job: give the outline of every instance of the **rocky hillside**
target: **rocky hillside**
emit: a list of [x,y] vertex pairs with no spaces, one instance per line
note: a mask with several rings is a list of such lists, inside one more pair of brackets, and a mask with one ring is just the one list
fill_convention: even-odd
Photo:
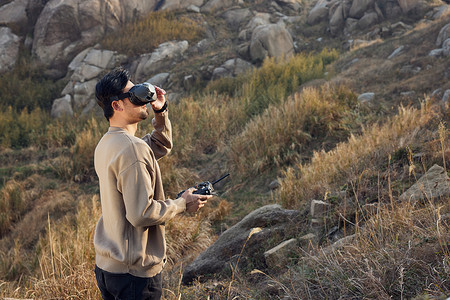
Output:
[[[40,112],[16,112],[10,107],[0,114],[0,157],[0,274],[0,298],[99,298],[93,275],[92,231],[99,216],[98,185],[92,165],[92,152],[107,123],[77,117],[99,112],[93,94],[95,84],[104,73],[120,65],[130,69],[135,82],[149,81],[166,89],[170,100],[177,146],[168,158],[161,161],[167,195],[173,195],[196,180],[213,179],[226,170],[233,175],[217,187],[225,195],[197,216],[183,216],[168,224],[169,265],[165,272],[165,299],[280,299],[389,299],[443,297],[450,291],[449,278],[450,191],[449,184],[450,146],[448,137],[450,86],[450,9],[447,1],[403,0],[274,0],[152,0],[148,1],[0,0],[0,74],[3,81],[26,61],[40,77],[61,91],[48,99],[52,120]],[[22,72],[18,80],[28,84],[29,73]]]
[[[95,106],[93,87],[100,76],[113,67],[123,65],[130,69],[136,82],[147,81],[160,85],[168,90],[173,101],[199,86],[205,86],[209,81],[225,77],[235,76],[261,64],[265,57],[289,57],[299,52],[317,51],[325,47],[336,48],[345,51],[394,37],[394,42],[383,50],[383,61],[375,60],[373,52],[369,62],[355,57],[341,65],[339,72],[348,73],[357,65],[368,64],[375,66],[382,64],[384,68],[394,68],[399,53],[411,53],[411,57],[399,67],[400,76],[409,78],[427,72],[436,67],[420,58],[429,56],[434,57],[448,55],[447,29],[438,39],[435,52],[425,53],[420,42],[414,45],[401,45],[401,37],[419,24],[423,26],[446,15],[449,11],[448,4],[436,2],[431,3],[419,0],[387,0],[379,1],[363,0],[345,1],[341,0],[309,2],[293,0],[264,1],[204,0],[176,1],[83,1],[79,0],[47,1],[14,0],[2,1],[0,9],[1,29],[0,72],[7,72],[13,67],[19,55],[19,48],[32,52],[34,62],[42,71],[42,75],[57,81],[62,81],[65,86],[61,91],[61,98],[53,99],[52,115],[56,117],[63,115],[91,111]],[[167,41],[152,49],[134,56],[101,46],[105,36],[121,29],[125,25],[156,11],[174,11],[177,18],[188,18],[203,29],[202,37],[194,41],[180,40]],[[426,85],[416,90],[396,87],[395,92],[406,95],[432,93],[437,86]],[[371,72],[362,77],[365,88],[377,80]],[[150,34],[141,39],[154,39]]]

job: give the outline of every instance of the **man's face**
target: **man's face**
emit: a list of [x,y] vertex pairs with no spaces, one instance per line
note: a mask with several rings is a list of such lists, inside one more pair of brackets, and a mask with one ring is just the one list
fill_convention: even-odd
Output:
[[[124,105],[124,110],[131,123],[138,122],[146,119],[149,115],[148,110],[146,105],[138,106],[130,102],[129,98],[126,98],[122,100]],[[125,93],[129,91],[134,85],[130,80],[127,84],[123,91]]]

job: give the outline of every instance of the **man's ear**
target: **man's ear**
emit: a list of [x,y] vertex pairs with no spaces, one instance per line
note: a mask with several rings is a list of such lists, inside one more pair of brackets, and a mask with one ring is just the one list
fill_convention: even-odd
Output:
[[120,101],[113,101],[111,104],[113,109],[115,110],[113,111],[122,111],[123,109],[122,105],[120,105],[122,104],[118,102]]

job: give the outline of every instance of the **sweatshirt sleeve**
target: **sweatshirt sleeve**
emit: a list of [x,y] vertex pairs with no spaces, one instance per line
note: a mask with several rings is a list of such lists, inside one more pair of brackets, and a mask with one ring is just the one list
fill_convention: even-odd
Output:
[[151,133],[146,135],[142,138],[150,147],[154,153],[156,159],[159,159],[170,152],[173,146],[172,141],[172,128],[171,123],[168,117],[168,112],[167,110],[161,113],[157,113],[152,121],[152,123],[155,129]]
[[158,225],[166,222],[179,213],[184,212],[186,208],[186,204],[185,199],[181,198],[174,200],[159,200],[153,199],[154,193],[151,183],[154,178],[154,173],[149,173],[145,163],[140,161],[136,162],[118,175],[117,188],[122,194],[125,207],[127,220],[135,227],[141,227]]

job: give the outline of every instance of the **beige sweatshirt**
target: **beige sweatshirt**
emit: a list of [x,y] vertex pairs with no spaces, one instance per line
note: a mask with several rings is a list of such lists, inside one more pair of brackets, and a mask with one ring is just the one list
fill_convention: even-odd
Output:
[[102,214],[97,224],[94,237],[94,244],[96,252],[96,265],[106,271],[113,273],[128,273],[140,277],[152,277],[161,271],[166,261],[165,223],[179,213],[185,211],[186,207],[185,199],[181,198],[174,200],[165,199],[159,166],[157,160],[169,152],[172,146],[171,126],[167,112],[156,114],[152,122],[155,130],[141,139],[131,135],[125,130],[115,127],[110,127],[108,132],[102,138],[95,149],[94,164],[99,179]]

